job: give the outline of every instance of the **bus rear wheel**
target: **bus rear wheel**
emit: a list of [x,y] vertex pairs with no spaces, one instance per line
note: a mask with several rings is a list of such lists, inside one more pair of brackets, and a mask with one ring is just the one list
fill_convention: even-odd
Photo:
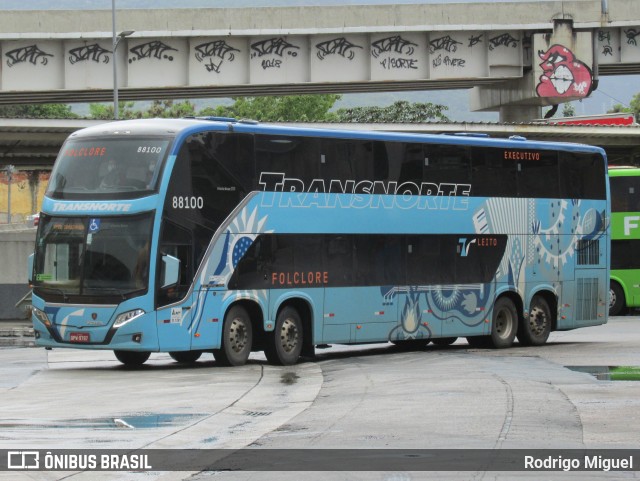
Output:
[[222,341],[222,345],[220,349],[213,350],[214,357],[218,363],[224,366],[239,366],[245,364],[251,352],[253,337],[252,326],[250,318],[246,310],[241,306],[233,306],[227,313],[223,324]]
[[540,296],[534,296],[531,302],[527,319],[519,327],[517,336],[521,345],[528,346],[537,346],[545,344],[550,334],[552,321],[550,308],[546,300]]
[[302,351],[303,339],[303,330],[301,318],[297,310],[292,307],[288,306],[281,310],[277,317],[274,331],[268,337],[264,352],[269,363],[279,365],[294,365],[298,360]]
[[609,302],[609,316],[616,316],[622,313],[625,305],[625,298],[624,293],[621,287],[618,283],[614,281],[610,281]]
[[518,315],[514,304],[508,297],[501,297],[495,303],[493,309],[492,325],[490,338],[492,347],[498,349],[510,347],[513,343],[518,329]]
[[119,361],[126,366],[131,367],[141,366],[143,364],[148,360],[150,356],[150,352],[127,351],[119,350],[114,350],[115,357]]
[[177,351],[175,352],[169,352],[170,357],[177,362],[182,363],[194,363],[201,357],[202,351]]

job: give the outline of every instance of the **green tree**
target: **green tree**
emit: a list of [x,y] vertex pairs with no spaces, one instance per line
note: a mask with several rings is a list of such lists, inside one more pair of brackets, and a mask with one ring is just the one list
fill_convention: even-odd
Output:
[[194,104],[187,100],[177,103],[172,100],[155,100],[149,108],[148,110],[142,112],[141,117],[144,118],[178,118],[190,116],[195,116],[195,108]]
[[59,119],[78,118],[78,115],[72,112],[70,105],[62,104],[27,104],[23,105],[6,105],[0,106],[0,117],[5,118],[48,118]]
[[399,123],[422,122],[432,120],[447,121],[449,120],[443,112],[449,108],[442,105],[427,103],[410,103],[407,101],[397,101],[391,105],[386,107],[357,107],[344,109],[340,109],[336,112],[337,120],[341,122],[382,123]]
[[569,102],[563,104],[562,116],[565,117],[574,117],[576,113],[574,106]]
[[640,92],[633,96],[628,107],[623,105],[619,103],[614,105],[607,113],[633,113],[637,122],[640,118]]
[[[93,103],[89,105],[89,115],[91,119],[106,120],[114,120],[114,112],[113,103],[109,104],[99,103]],[[140,113],[134,109],[135,102],[130,101],[128,102],[118,102],[119,119],[127,119],[138,118],[140,117]]]
[[328,112],[342,96],[333,94],[317,95],[268,96],[260,97],[233,97],[234,103],[230,106],[219,106],[215,108],[209,108],[201,110],[198,115],[230,117],[241,119],[250,119],[269,122],[299,122],[328,121],[335,120],[335,114]]

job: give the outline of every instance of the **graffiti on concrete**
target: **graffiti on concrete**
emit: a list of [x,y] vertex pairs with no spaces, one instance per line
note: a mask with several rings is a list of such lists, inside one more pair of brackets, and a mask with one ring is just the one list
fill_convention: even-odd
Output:
[[43,65],[47,65],[48,61],[48,57],[54,57],[54,54],[49,54],[40,49],[36,44],[25,47],[23,47],[8,51],[5,55],[8,59],[6,64],[10,67],[20,63],[28,62],[34,65],[40,64]]
[[161,41],[155,40],[137,46],[128,50],[135,56],[129,58],[129,63],[132,63],[138,60],[147,59],[152,59],[173,61],[174,57],[169,53],[173,51],[177,52],[179,49],[173,48]]
[[[451,36],[447,35],[433,40],[429,43],[429,52],[432,56],[431,63],[433,68],[435,69],[442,66],[453,68],[464,68],[466,63],[465,59],[453,57],[446,53],[454,53],[458,50],[458,46],[463,44],[463,43],[453,39]],[[481,36],[475,37],[469,37],[469,47],[473,46],[474,44],[482,41]],[[436,56],[435,55],[438,51],[443,51]]]
[[575,57],[572,51],[564,46],[555,44],[546,51],[539,51],[538,54],[542,61],[539,65],[542,69],[542,74],[539,78],[539,82],[536,88],[537,94],[541,97],[586,97],[591,91],[593,79],[592,71],[586,64]]
[[352,61],[355,57],[355,49],[357,48],[361,49],[364,48],[351,42],[344,37],[340,37],[316,44],[317,51],[316,54],[319,59],[323,60],[330,55],[338,55]]
[[483,34],[480,34],[476,36],[470,36],[468,40],[469,42],[467,46],[470,48],[474,47],[474,46],[483,42]]
[[598,30],[598,41],[602,46],[602,52],[601,52],[603,56],[613,56],[613,48],[611,44],[611,31]]
[[[418,45],[405,39],[398,35],[384,38],[371,43],[371,53],[374,58],[378,59],[380,64],[383,68],[388,70],[405,69],[418,69],[418,59],[410,57],[415,53],[415,50]],[[381,58],[384,53],[385,55]]]
[[519,44],[519,40],[514,37],[509,33],[505,33],[503,34],[489,39],[489,50],[493,50],[498,47],[508,47],[517,48]]
[[221,66],[225,60],[232,62],[234,61],[236,52],[241,52],[240,50],[232,47],[223,40],[214,40],[214,41],[203,43],[195,47],[195,57],[199,62],[203,63],[208,72],[220,73]]
[[624,30],[627,40],[627,44],[635,46],[639,45],[637,43],[636,37],[640,36],[640,29],[630,28],[625,30]]
[[[250,58],[258,58],[268,56],[277,56],[282,58],[286,55],[293,57],[297,57],[300,47],[288,42],[282,37],[274,37],[250,44],[251,52]],[[281,68],[283,61],[276,58],[265,58],[261,61],[261,65],[264,70],[272,68]]]
[[434,54],[436,51],[443,50],[452,53],[457,51],[458,45],[462,45],[462,43],[455,40],[448,35],[443,37],[437,38],[433,40],[429,43],[429,50],[430,54]]
[[91,45],[86,45],[69,50],[69,61],[72,65],[78,62],[91,61],[98,63],[109,63],[110,58],[108,54],[112,53],[112,52],[100,46],[100,45],[96,43]]

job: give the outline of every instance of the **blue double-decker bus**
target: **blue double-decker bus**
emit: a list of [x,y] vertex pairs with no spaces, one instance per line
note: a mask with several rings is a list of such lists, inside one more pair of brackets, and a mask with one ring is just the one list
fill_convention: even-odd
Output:
[[313,354],[318,344],[387,342],[419,348],[431,342],[442,345],[464,336],[472,346],[510,347],[516,337],[521,345],[544,345],[550,332],[606,323],[609,283],[609,198],[605,151],[585,145],[447,135],[426,135],[284,127],[224,119],[157,119],[108,123],[73,133],[59,152],[46,193],[29,274],[33,287],[33,323],[38,346],[112,350],[124,365],[142,365],[153,352],[167,352],[178,362],[195,362],[203,352],[212,352],[218,364],[243,365],[252,351],[263,351],[269,362],[288,365]]

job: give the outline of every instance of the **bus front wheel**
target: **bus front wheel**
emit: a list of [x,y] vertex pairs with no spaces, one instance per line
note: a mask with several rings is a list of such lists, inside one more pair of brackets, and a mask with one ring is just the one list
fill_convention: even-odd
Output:
[[114,350],[115,357],[119,361],[126,366],[131,367],[141,366],[143,364],[148,360],[150,356],[150,352],[127,351],[119,350]]
[[625,298],[624,293],[621,287],[618,283],[614,281],[610,281],[609,302],[609,316],[616,316],[622,313],[623,309],[625,305]]
[[214,357],[218,363],[224,366],[239,366],[245,364],[251,352],[253,337],[252,326],[250,318],[246,310],[241,306],[233,306],[227,313],[223,324],[222,341],[222,347],[213,351]]
[[513,343],[518,327],[518,314],[513,302],[507,297],[501,297],[495,303],[493,307],[492,328],[490,338],[492,347],[500,349],[510,347]]
[[301,318],[297,310],[293,307],[287,306],[278,314],[274,331],[268,337],[264,352],[269,363],[279,365],[294,365],[298,360],[302,351],[303,337],[303,330]]
[[550,308],[546,300],[540,296],[534,296],[531,302],[527,318],[519,327],[517,336],[521,345],[528,346],[537,346],[545,344],[550,334],[552,321]]

